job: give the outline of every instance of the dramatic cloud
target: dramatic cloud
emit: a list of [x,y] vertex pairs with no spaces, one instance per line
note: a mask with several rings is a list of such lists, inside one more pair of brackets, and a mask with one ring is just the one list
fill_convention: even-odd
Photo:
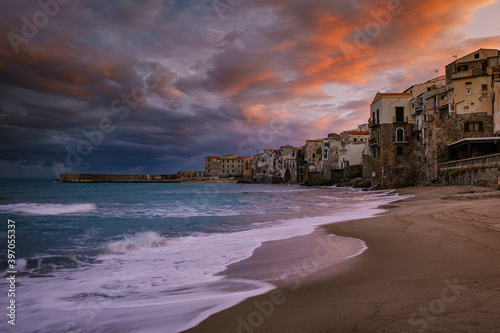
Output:
[[[1,2],[0,27],[0,114],[1,137],[0,174],[11,177],[54,177],[60,171],[167,173],[182,169],[191,170],[203,169],[203,156],[233,153],[247,155],[268,147],[275,148],[285,144],[300,145],[307,139],[324,137],[330,132],[348,130],[366,122],[370,102],[377,91],[399,91],[443,73],[444,66],[453,60],[452,55],[462,55],[478,48],[500,48],[500,35],[467,36],[478,10],[487,6],[500,7],[498,1],[491,0],[438,2],[429,0],[368,0],[346,1],[315,0],[306,2],[297,0],[189,1],[176,0],[124,1],[68,1],[64,0],[20,1],[9,0]],[[491,25],[500,25],[493,17]]]

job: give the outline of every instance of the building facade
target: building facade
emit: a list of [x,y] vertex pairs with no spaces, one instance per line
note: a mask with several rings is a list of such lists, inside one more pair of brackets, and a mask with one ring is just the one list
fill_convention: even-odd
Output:
[[221,157],[215,156],[207,156],[205,159],[205,176],[210,177],[245,177],[243,176],[251,177],[251,157],[243,157],[230,154]]

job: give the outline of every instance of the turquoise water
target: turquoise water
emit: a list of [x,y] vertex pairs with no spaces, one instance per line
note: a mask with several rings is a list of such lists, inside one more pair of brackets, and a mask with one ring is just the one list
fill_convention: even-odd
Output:
[[[233,279],[220,274],[229,265],[246,258],[265,241],[284,239],[312,232],[317,225],[373,215],[377,205],[395,200],[388,192],[363,193],[348,189],[326,188],[307,188],[299,186],[207,183],[95,184],[52,183],[46,180],[0,180],[0,216],[3,227],[0,231],[0,268],[4,277],[7,269],[7,219],[16,221],[16,252],[18,320],[15,329],[4,321],[0,323],[1,331],[46,332],[77,331],[86,332],[176,332],[194,325],[213,313],[238,303],[245,298],[265,292],[275,287],[265,281]],[[2,296],[7,293],[7,284],[4,278],[0,284]]]

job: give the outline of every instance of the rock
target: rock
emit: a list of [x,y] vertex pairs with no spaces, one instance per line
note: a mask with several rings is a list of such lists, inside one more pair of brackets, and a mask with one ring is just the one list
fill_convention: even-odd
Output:
[[372,185],[370,180],[365,179],[361,178],[355,178],[352,184],[353,189],[354,188],[367,188],[371,186]]
[[364,180],[362,178],[358,177],[359,178],[355,178],[352,183],[352,187],[357,188],[359,188],[359,184]]
[[364,189],[362,190],[369,191],[374,191],[381,190],[381,185],[379,184],[375,184],[375,185]]
[[432,186],[432,183],[428,181],[424,181],[420,183],[420,186]]

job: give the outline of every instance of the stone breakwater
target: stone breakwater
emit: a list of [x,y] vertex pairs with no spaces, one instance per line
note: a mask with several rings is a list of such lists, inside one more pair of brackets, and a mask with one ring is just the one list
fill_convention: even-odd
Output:
[[130,182],[181,182],[181,180],[177,178],[177,175],[160,175],[138,174],[94,174],[62,173],[59,180],[63,182],[80,183],[88,183],[111,182],[123,183]]

